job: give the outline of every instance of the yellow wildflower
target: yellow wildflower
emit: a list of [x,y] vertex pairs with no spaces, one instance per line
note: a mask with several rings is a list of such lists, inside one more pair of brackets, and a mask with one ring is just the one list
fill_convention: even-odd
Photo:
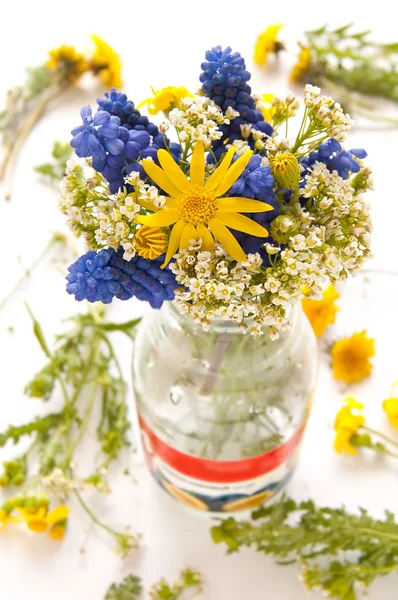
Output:
[[276,181],[282,186],[294,191],[298,186],[300,178],[300,169],[297,158],[295,155],[289,152],[282,152],[269,157],[269,161],[272,174]]
[[325,291],[321,300],[311,300],[305,297],[302,301],[303,310],[310,322],[317,338],[321,337],[324,333],[327,327],[335,322],[336,313],[337,313],[339,309],[334,302],[341,296],[339,294],[331,284]]
[[375,356],[375,344],[374,339],[368,338],[365,331],[354,333],[351,337],[338,340],[333,346],[331,350],[333,375],[336,380],[342,380],[348,383],[358,383],[370,375],[373,366],[369,359]]
[[62,539],[65,531],[66,520],[70,512],[68,508],[64,505],[60,505],[49,513],[48,512],[48,505],[42,505],[32,509],[19,507],[17,507],[18,511],[24,519],[29,529],[35,532],[40,533],[46,532],[50,527],[50,536],[54,539]]
[[289,79],[291,83],[296,83],[304,80],[305,81],[307,72],[311,64],[311,53],[309,47],[302,47],[297,60],[291,71]]
[[160,228],[142,226],[137,232],[134,238],[134,247],[138,255],[147,259],[152,260],[164,253],[167,247],[167,240],[164,231]]
[[395,393],[395,390],[398,386],[398,380],[396,380],[392,387],[391,393],[391,397],[387,398],[383,403],[383,408],[390,422],[394,427],[398,428],[398,398]]
[[73,46],[61,45],[61,46],[49,52],[49,58],[45,65],[51,69],[58,70],[64,79],[71,81],[77,80],[82,74],[90,69],[90,66],[83,54],[77,52]]
[[169,195],[163,208],[151,215],[137,217],[137,221],[151,227],[165,227],[173,225],[165,261],[164,268],[179,248],[188,248],[191,239],[201,239],[203,250],[211,251],[214,246],[214,236],[236,262],[246,261],[246,254],[231,232],[228,227],[259,237],[268,237],[268,231],[251,219],[238,213],[248,213],[267,212],[273,208],[269,205],[259,201],[238,197],[223,197],[246,167],[252,155],[252,151],[245,152],[231,165],[235,147],[230,148],[219,166],[205,182],[205,158],[203,142],[197,141],[190,164],[190,179],[188,179],[169,152],[163,149],[158,150],[158,158],[162,169],[150,160],[144,160],[142,164],[148,176],[163,190]]
[[263,94],[258,107],[261,111],[265,121],[271,123],[272,123],[273,118],[275,111],[275,106],[273,103],[273,99],[275,98],[274,94]]
[[255,46],[253,59],[256,64],[265,65],[267,60],[268,54],[272,53],[276,54],[284,48],[283,44],[277,40],[278,33],[283,26],[282,24],[274,24],[265,29],[258,37]]
[[192,94],[184,87],[179,87],[172,86],[163,88],[156,92],[152,86],[151,88],[153,96],[142,101],[137,108],[139,109],[146,104],[148,105],[148,112],[152,115],[156,115],[161,111],[168,112],[174,108],[178,108],[182,99],[188,97],[192,97]]
[[0,531],[4,530],[8,524],[9,523],[11,522],[18,523],[20,522],[19,519],[11,515],[2,509],[0,509]]
[[95,44],[95,48],[91,59],[94,72],[99,72],[101,78],[106,87],[109,88],[113,87],[118,88],[122,85],[121,72],[122,64],[119,56],[114,49],[98,36],[94,34],[91,38]]
[[350,454],[355,454],[356,450],[351,441],[352,437],[358,432],[359,428],[365,424],[365,419],[362,415],[353,413],[353,409],[359,411],[365,407],[350,396],[345,401],[344,405],[337,414],[334,426],[336,433],[334,444],[334,447],[337,452],[342,453],[346,452]]

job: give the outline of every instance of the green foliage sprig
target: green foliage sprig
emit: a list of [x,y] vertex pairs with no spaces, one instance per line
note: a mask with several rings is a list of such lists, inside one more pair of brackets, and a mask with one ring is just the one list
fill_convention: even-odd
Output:
[[52,148],[51,155],[52,160],[34,167],[35,171],[43,176],[45,182],[58,185],[60,180],[64,177],[67,163],[72,154],[73,150],[69,143],[70,142],[63,143],[59,141],[55,141]]
[[378,520],[371,517],[366,510],[360,509],[359,514],[350,513],[344,508],[319,508],[311,501],[299,503],[285,497],[278,503],[258,509],[252,515],[254,522],[238,522],[231,518],[212,528],[211,533],[215,543],[226,543],[229,553],[237,552],[242,547],[254,547],[257,551],[276,557],[278,564],[285,565],[296,563],[300,566],[302,578],[309,590],[320,589],[328,596],[344,600],[357,600],[356,590],[368,587],[377,577],[398,571],[398,526],[392,513],[386,511],[385,520]]
[[[198,595],[202,590],[203,577],[200,573],[188,568],[181,571],[179,579],[171,585],[163,578],[152,586],[149,592],[149,596],[151,600],[182,600],[188,590],[193,593],[189,597],[190,599]],[[140,600],[143,589],[140,578],[134,575],[129,575],[119,584],[112,584],[107,592],[104,600]]]
[[[8,427],[6,431],[0,434],[0,448],[11,442],[16,445],[24,438],[30,437],[28,449],[11,461],[3,463],[4,472],[0,477],[0,487],[22,486],[22,493],[8,499],[0,509],[4,521],[17,508],[24,505],[24,498],[34,498],[53,497],[63,502],[72,494],[76,496],[80,504],[95,524],[110,533],[115,540],[119,552],[123,555],[138,544],[138,536],[116,530],[99,520],[84,500],[83,493],[86,488],[94,488],[99,492],[110,492],[106,477],[109,464],[119,457],[122,450],[130,446],[128,435],[130,427],[126,397],[126,387],[121,368],[109,336],[109,332],[120,331],[131,337],[139,319],[119,324],[105,322],[105,308],[95,305],[86,312],[68,319],[69,329],[56,336],[54,347],[47,342],[41,326],[28,307],[33,323],[33,332],[47,360],[45,364],[26,385],[25,392],[28,396],[50,402],[61,395],[63,402],[59,411],[54,411],[22,425]],[[99,447],[98,457],[93,458],[93,471],[84,477],[78,477],[76,470],[76,456],[78,447],[87,433],[88,426],[92,422],[95,403],[100,405],[100,415],[96,430]]]

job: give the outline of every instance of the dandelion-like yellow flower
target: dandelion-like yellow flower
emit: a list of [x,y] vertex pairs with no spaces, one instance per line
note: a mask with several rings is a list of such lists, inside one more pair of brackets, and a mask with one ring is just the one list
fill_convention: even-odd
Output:
[[289,79],[291,83],[296,83],[305,80],[308,69],[309,70],[311,63],[311,50],[307,47],[303,47],[300,52],[297,61],[293,67],[290,74]]
[[367,337],[366,331],[354,333],[351,337],[338,340],[333,346],[331,350],[333,375],[335,379],[344,381],[347,383],[357,383],[369,376],[372,370],[373,366],[369,359],[375,356],[375,344],[374,339]]
[[46,532],[50,527],[49,534],[52,539],[61,540],[64,536],[67,518],[71,511],[63,504],[57,507],[48,514],[48,505],[42,505],[32,509],[17,507],[18,511],[24,519],[29,529],[35,532],[40,533]]
[[219,166],[205,182],[205,158],[203,142],[197,141],[190,164],[190,177],[189,181],[170,153],[163,149],[158,150],[158,158],[162,168],[158,167],[153,161],[144,160],[142,164],[148,176],[163,190],[171,196],[166,198],[165,207],[151,215],[137,217],[137,221],[151,227],[165,227],[173,225],[165,261],[163,267],[169,262],[178,249],[188,248],[191,239],[202,239],[202,249],[211,251],[214,246],[214,237],[237,262],[246,261],[246,254],[231,232],[228,227],[259,237],[267,237],[269,233],[266,229],[249,218],[238,213],[249,213],[266,212],[273,209],[269,204],[255,200],[238,197],[222,197],[239,177],[247,165],[252,155],[252,151],[247,151],[231,165],[235,150],[234,146],[229,150]]
[[265,65],[269,53],[277,53],[284,48],[283,44],[277,40],[278,33],[283,26],[282,24],[274,24],[265,29],[258,37],[255,46],[253,59],[256,64]]
[[178,108],[183,98],[192,97],[192,94],[184,87],[176,87],[172,86],[163,88],[156,92],[152,86],[151,88],[153,96],[142,101],[137,108],[139,109],[146,104],[148,105],[148,112],[152,115],[156,115],[161,111],[168,112],[174,108]]
[[289,152],[283,152],[269,157],[270,166],[272,174],[277,182],[284,187],[293,190],[297,188],[300,180],[300,169],[297,158],[295,155]]
[[275,112],[275,107],[273,104],[273,100],[276,96],[273,94],[263,94],[261,99],[261,103],[256,107],[260,109],[265,121],[271,123]]
[[115,87],[116,88],[120,87],[122,84],[121,72],[122,64],[119,56],[113,48],[98,36],[94,34],[91,38],[95,44],[95,48],[91,58],[94,72],[99,72],[101,79],[107,88]]
[[344,406],[337,412],[334,428],[336,432],[334,447],[337,452],[341,453],[346,452],[350,454],[354,454],[357,452],[351,441],[353,436],[358,433],[359,428],[365,424],[365,418],[360,414],[353,413],[354,410],[359,411],[365,407],[350,396],[349,398],[346,398]]
[[138,255],[148,260],[152,260],[158,257],[166,251],[167,245],[167,241],[165,233],[161,228],[150,227],[143,225],[137,232],[134,238],[134,247]]
[[11,515],[2,509],[0,509],[0,531],[4,530],[10,522],[19,523],[19,519]]
[[391,396],[385,400],[384,400],[383,404],[383,408],[390,422],[394,427],[398,428],[398,398],[396,395],[395,391],[398,386],[398,379],[393,384],[391,392]]
[[303,310],[310,322],[317,338],[321,337],[324,333],[327,327],[335,322],[336,314],[339,310],[335,303],[339,299],[340,295],[335,289],[333,285],[330,285],[325,291],[321,300],[311,300],[305,297],[302,301]]
[[46,64],[47,67],[54,70],[58,70],[65,80],[74,81],[78,79],[81,75],[90,69],[90,66],[83,54],[77,52],[73,46],[61,45],[61,46],[49,52],[49,58]]

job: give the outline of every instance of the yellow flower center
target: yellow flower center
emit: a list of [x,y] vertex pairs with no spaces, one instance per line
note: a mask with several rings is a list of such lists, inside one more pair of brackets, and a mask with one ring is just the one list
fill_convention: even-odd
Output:
[[216,196],[214,192],[205,190],[204,188],[198,185],[192,185],[188,192],[187,192],[178,198],[178,207],[182,219],[187,223],[193,224],[195,226],[202,224],[207,224],[210,220],[214,218],[216,211]]
[[134,246],[137,253],[140,256],[147,259],[152,260],[164,253],[167,247],[167,239],[164,231],[160,228],[146,226],[142,226],[137,232],[134,238]]

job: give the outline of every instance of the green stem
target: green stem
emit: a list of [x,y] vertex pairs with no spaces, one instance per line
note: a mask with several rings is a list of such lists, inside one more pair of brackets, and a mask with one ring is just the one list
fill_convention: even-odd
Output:
[[82,439],[89,421],[95,398],[96,394],[97,386],[96,382],[92,382],[91,388],[85,411],[84,412],[83,417],[79,426],[78,432],[74,440],[70,443],[65,456],[60,466],[61,469],[65,470],[68,466],[73,456],[73,454]]
[[386,435],[382,433],[367,426],[362,426],[362,429],[366,431],[371,434],[375,435],[379,437],[388,443],[398,448],[398,442],[396,442]]
[[95,524],[109,533],[113,536],[117,536],[122,535],[115,530],[111,527],[100,521],[91,510],[85,502],[82,497],[78,490],[74,490],[74,494],[75,494],[80,504],[84,510]]

